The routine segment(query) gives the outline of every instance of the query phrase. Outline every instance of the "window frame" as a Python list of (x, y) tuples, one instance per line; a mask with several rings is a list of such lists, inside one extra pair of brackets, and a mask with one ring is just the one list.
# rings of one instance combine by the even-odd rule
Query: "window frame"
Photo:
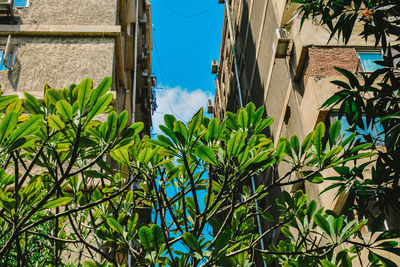
[(25, 0), (25, 6), (16, 6), (15, 4), (15, 0), (14, 1), (13, 7), (19, 9), (21, 9), (29, 7), (30, 3), (30, 0)]
[[(6, 49), (6, 45), (0, 45), (0, 68), (1, 66), (0, 71), (12, 71), (16, 61), (17, 57), (18, 45), (12, 45), (11, 50), (9, 53), (8, 60), (7, 64), (4, 64), (4, 60)], [(4, 69), (2, 68), (3, 66), (4, 68)]]
[[(359, 68), (360, 69), (362, 70), (359, 72), (366, 73), (372, 73), (376, 70), (373, 71), (371, 71), (365, 70), (365, 68), (363, 62), (360, 56), (360, 54), (378, 54), (381, 56), (381, 60), (383, 60), (383, 55), (382, 50), (372, 49), (356, 49), (356, 53), (358, 58), (358, 63), (357, 72)], [(383, 68), (383, 66), (378, 65), (375, 63), (379, 68)]]
[[(378, 147), (385, 147), (384, 138), (385, 137), (380, 137), (385, 133), (380, 133), (378, 129), (380, 128), (373, 124), (367, 129), (363, 131), (366, 133), (371, 133), (372, 138), (373, 137), (377, 138), (375, 145)], [(338, 117), (339, 110), (330, 110), (326, 115), (324, 122), (326, 124), (326, 128), (329, 129), (329, 128), (334, 122), (338, 120), (341, 121), (343, 118), (346, 119), (344, 115), (340, 120)], [(349, 137), (351, 133), (347, 132), (347, 128), (345, 129), (343, 128), (343, 124), (341, 123), (342, 129), (341, 127), (341, 132), (336, 141), (338, 141), (344, 136)], [(357, 140), (357, 136), (365, 140), (363, 136), (361, 135), (355, 135)], [(363, 118), (366, 116), (363, 112), (362, 116)], [(373, 132), (374, 134), (373, 136), (372, 134)]]

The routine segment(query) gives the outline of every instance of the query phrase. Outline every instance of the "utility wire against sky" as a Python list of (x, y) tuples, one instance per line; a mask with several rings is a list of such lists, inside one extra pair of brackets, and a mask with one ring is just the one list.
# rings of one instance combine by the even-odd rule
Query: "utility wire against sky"
[[(174, 111), (170, 103), (169, 99), (168, 90), (166, 90), (164, 86), (159, 86), (159, 88), (163, 89), (163, 90), (166, 95), (166, 101), (170, 109), (173, 114), (174, 115), (180, 120), (182, 120)], [(156, 48), (156, 41), (154, 41), (153, 49), (157, 59), (157, 64), (159, 68), (161, 74), (163, 74), (164, 73), (161, 66), (161, 61), (159, 56), (158, 51)]]
[(215, 0), (211, 2), (213, 2), (209, 7), (204, 10), (200, 12), (188, 15), (184, 14), (181, 13), (175, 10), (168, 2), (168, 0), (163, 0), (168, 9), (173, 13), (178, 16), (187, 18), (191, 18), (199, 16), (204, 14), (211, 10), (217, 3)]
[[(157, 64), (159, 68), (161, 75), (164, 76), (164, 84), (171, 85), (171, 83), (167, 83), (170, 81), (169, 76), (167, 72), (163, 67), (163, 63), (161, 59), (161, 57), (156, 46), (156, 41), (153, 42), (155, 43), (153, 46), (154, 50), (157, 60)], [(166, 94), (168, 104), (173, 114), (177, 117), (178, 117), (173, 111), (169, 101), (169, 97), (168, 90), (166, 90), (164, 86), (160, 86), (160, 88), (164, 90)], [(178, 98), (182, 101), (182, 103), (191, 109), (196, 112), (197, 110), (188, 104), (187, 103), (179, 94), (177, 94)]]

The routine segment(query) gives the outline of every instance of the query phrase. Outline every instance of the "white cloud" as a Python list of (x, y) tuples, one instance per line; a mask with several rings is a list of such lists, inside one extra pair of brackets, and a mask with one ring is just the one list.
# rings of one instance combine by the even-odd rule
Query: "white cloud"
[(214, 100), (214, 96), (209, 92), (205, 92), (199, 89), (193, 91), (189, 91), (178, 86), (173, 88), (160, 86), (162, 89), (156, 90), (156, 99), (158, 107), (154, 114), (152, 118), (153, 124), (153, 133), (161, 134), (163, 132), (159, 129), (159, 125), (164, 125), (164, 114), (170, 114), (174, 115), (177, 119), (187, 123), (198, 110), (202, 107), (204, 108), (204, 114), (206, 115), (207, 110), (206, 107), (208, 98)]

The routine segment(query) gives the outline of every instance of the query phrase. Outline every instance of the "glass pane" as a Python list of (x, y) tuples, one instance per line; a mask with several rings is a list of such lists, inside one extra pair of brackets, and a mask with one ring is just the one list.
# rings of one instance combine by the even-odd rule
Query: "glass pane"
[(373, 72), (379, 69), (383, 67), (377, 64), (373, 62), (376, 61), (380, 61), (383, 59), (381, 54), (376, 52), (358, 52), (358, 55), (360, 59), (363, 71), (366, 72)]
[(27, 0), (15, 0), (14, 2), (14, 6), (17, 7), (26, 7), (27, 3)]
[(4, 64), (3, 62), (4, 60), (4, 51), (0, 51), (0, 56), (1, 60), (0, 65), (0, 70), (7, 70), (7, 69)]
[[(375, 119), (375, 123), (371, 123), (368, 128), (366, 127), (367, 125), (366, 116), (362, 114), (362, 119), (365, 127), (366, 129), (364, 130), (363, 130), (357, 126), (357, 132), (361, 134), (355, 137), (356, 140), (359, 139), (363, 142), (365, 142), (366, 141), (363, 135), (370, 135), (375, 142), (376, 140), (376, 144), (382, 146), (384, 145), (384, 130), (382, 125), (379, 121), (379, 118)], [(346, 135), (347, 137), (351, 134), (350, 130), (349, 132), (350, 126), (345, 116), (344, 116), (340, 119), (341, 125), (341, 127), (340, 136), (344, 137), (342, 136)], [(332, 114), (331, 117), (331, 123), (332, 123), (337, 120), (338, 120), (338, 114)]]

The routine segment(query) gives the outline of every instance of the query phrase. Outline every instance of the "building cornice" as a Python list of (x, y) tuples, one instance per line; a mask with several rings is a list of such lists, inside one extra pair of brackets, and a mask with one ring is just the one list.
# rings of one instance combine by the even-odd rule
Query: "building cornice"
[(81, 36), (86, 37), (91, 36), (95, 36), (112, 37), (119, 36), (121, 32), (121, 26), (117, 25), (0, 25), (0, 36), (8, 35), (17, 36), (72, 36), (77, 37)]

